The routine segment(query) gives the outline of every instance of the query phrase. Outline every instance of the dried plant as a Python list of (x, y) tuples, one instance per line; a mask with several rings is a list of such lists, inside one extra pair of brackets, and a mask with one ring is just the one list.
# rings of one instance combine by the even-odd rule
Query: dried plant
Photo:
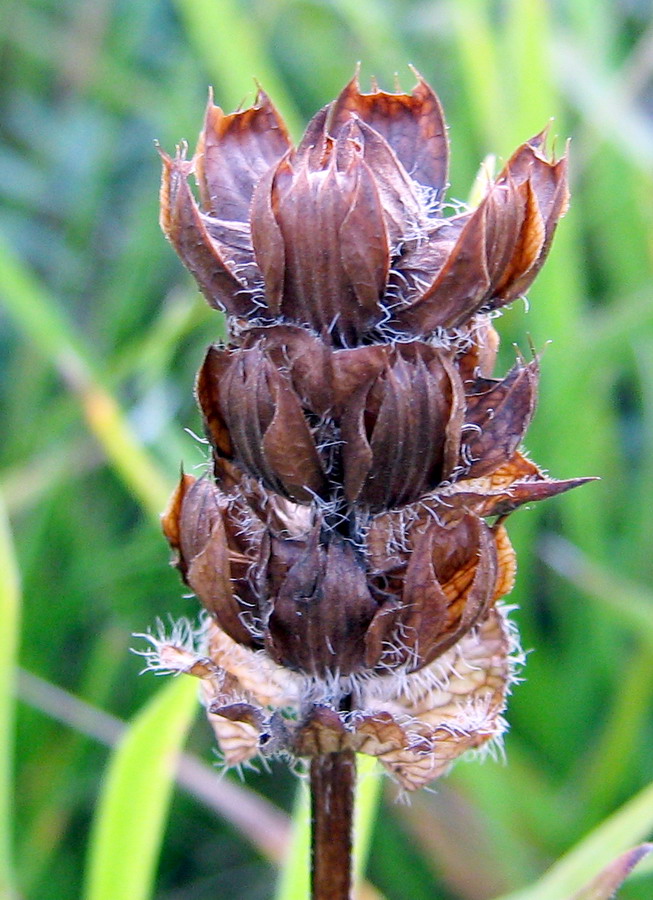
[[(512, 589), (516, 561), (503, 522), (520, 505), (556, 495), (586, 480), (551, 480), (519, 450), (537, 395), (538, 361), (519, 358), (505, 377), (492, 377), (499, 340), (492, 323), (498, 309), (524, 294), (545, 261), (556, 226), (567, 205), (567, 161), (547, 156), (544, 132), (519, 147), (474, 210), (446, 205), (448, 146), (442, 110), (434, 91), (420, 77), (412, 93), (361, 92), (356, 78), (312, 119), (298, 147), (293, 147), (281, 118), (262, 90), (251, 108), (227, 115), (210, 101), (195, 155), (163, 156), (161, 226), (210, 303), (229, 317), (229, 343), (210, 347), (197, 378), (197, 397), (213, 452), (213, 476), (183, 476), (162, 521), (180, 573), (208, 611), (202, 650), (164, 637), (153, 639), (152, 666), (199, 675), (210, 721), (228, 765), (275, 754), (310, 760), (314, 829), (313, 897), (338, 899), (349, 896), (349, 842), (355, 753), (372, 754), (409, 791), (439, 776), (461, 753), (501, 740), (507, 695), (521, 659), (516, 632), (500, 600)], [(199, 203), (187, 183), (190, 174), (198, 181)]]

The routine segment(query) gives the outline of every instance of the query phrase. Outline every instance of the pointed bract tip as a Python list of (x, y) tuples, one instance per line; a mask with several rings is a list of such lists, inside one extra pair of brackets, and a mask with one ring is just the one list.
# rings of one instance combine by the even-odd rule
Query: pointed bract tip
[(253, 105), (254, 108), (259, 109), (264, 106), (273, 106), (269, 96), (258, 79), (254, 77), (254, 83), (256, 87), (256, 93)]
[(419, 71), (416, 66), (411, 63), (407, 65), (409, 69), (417, 81), (418, 85), (426, 82), (424, 78)]
[[(530, 148), (536, 157), (551, 166), (566, 165), (567, 157), (569, 146), (569, 139), (565, 142), (564, 151), (560, 156), (556, 156), (556, 135), (551, 136), (551, 131), (554, 120), (552, 117), (542, 130), (525, 142), (524, 146)], [(548, 142), (551, 147), (550, 153), (546, 151)]]
[(167, 166), (172, 163), (172, 160), (168, 153), (163, 149), (158, 139), (154, 139), (154, 146), (156, 151), (163, 163)]

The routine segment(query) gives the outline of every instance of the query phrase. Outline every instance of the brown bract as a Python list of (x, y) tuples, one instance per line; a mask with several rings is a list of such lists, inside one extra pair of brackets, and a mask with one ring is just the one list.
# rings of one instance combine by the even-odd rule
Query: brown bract
[[(587, 479), (555, 481), (520, 450), (537, 398), (538, 360), (518, 358), (506, 376), (493, 376), (499, 338), (492, 324), (493, 312), (523, 294), (539, 271), (567, 202), (566, 160), (547, 157), (544, 132), (519, 147), (475, 209), (452, 215), (443, 201), (447, 182), (448, 146), (442, 110), (432, 89), (420, 77), (412, 93), (361, 92), (356, 79), (312, 119), (298, 147), (293, 147), (280, 117), (262, 90), (251, 108), (226, 115), (210, 101), (195, 156), (163, 156), (161, 226), (209, 301), (229, 315), (229, 342), (208, 348), (195, 388), (212, 454), (212, 472), (199, 479), (183, 475), (162, 521), (180, 573), (209, 613), (207, 654), (196, 658), (181, 648), (158, 645), (156, 667), (187, 671), (202, 678), (209, 716), (228, 763), (277, 752), (308, 756), (354, 750), (378, 756), (406, 788), (414, 788), (440, 773), (457, 756), (498, 736), (518, 649), (499, 602), (512, 588), (516, 563), (503, 521), (516, 508), (572, 489)], [(191, 174), (198, 182), (199, 202), (187, 183)]]
[[(234, 317), (269, 324), (285, 321), (307, 327), (335, 346), (346, 347), (389, 336), (426, 338), (438, 330), (461, 326), (479, 311), (499, 308), (526, 291), (546, 258), (555, 228), (567, 205), (567, 159), (553, 160), (546, 155), (544, 131), (517, 149), (476, 210), (449, 217), (443, 202), (447, 176), (448, 142), (440, 103), (432, 90), (421, 77), (411, 94), (360, 91), (356, 78), (310, 122), (301, 143), (293, 148), (281, 117), (261, 90), (253, 107), (227, 116), (210, 101), (195, 155), (188, 161), (182, 148), (173, 159), (163, 153), (161, 226), (211, 304)], [(194, 173), (201, 201), (196, 201), (186, 179)]]
[(326, 692), (318, 693), (317, 684), (234, 641), (213, 622), (206, 628), (206, 655), (199, 655), (191, 648), (155, 638), (156, 668), (187, 673), (200, 679), (203, 701), (227, 766), (236, 766), (260, 756), (310, 757), (349, 749), (376, 757), (405, 790), (414, 790), (443, 774), (460, 755), (499, 740), (507, 726), (502, 715), (516, 668), (522, 663), (513, 627), (508, 622), (505, 609), (500, 605), (490, 608), (479, 623), (434, 662), (415, 673), (392, 677), (374, 677), (351, 682), (350, 711), (340, 711)]
[(292, 325), (250, 330), (237, 348), (210, 347), (198, 377), (197, 395), (215, 455), (217, 476), (226, 461), (259, 480), (267, 489), (302, 504), (318, 500), (341, 507), (377, 512), (412, 503), (443, 484), (486, 475), (510, 459), (520, 442), (534, 410), (537, 384), (537, 363), (518, 363), (504, 379), (491, 379), (475, 373), (464, 381), (462, 375), (475, 369), (466, 357), (479, 351), (438, 348), (423, 342), (384, 344), (337, 350), (305, 330)]
[(564, 491), (581, 483), (548, 481), (533, 465), (515, 453), (512, 481), (506, 465), (496, 486), (490, 477), (473, 480), (469, 491), (451, 489), (396, 512), (380, 514), (359, 522), (355, 541), (330, 527), (319, 507), (303, 507), (253, 488), (251, 482), (244, 478), (237, 491), (225, 492), (208, 478), (183, 477), (163, 518), (164, 531), (176, 554), (175, 562), (183, 577), (226, 634), (245, 646), (262, 649), (279, 665), (308, 676), (329, 679), (402, 670), (413, 672), (430, 663), (465, 635), (512, 586), (515, 562), (511, 546), (502, 523), (487, 524), (481, 516)]

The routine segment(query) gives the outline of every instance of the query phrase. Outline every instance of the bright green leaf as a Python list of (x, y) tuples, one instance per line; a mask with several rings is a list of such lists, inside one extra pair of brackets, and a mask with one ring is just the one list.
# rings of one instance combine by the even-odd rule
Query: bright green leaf
[(0, 497), (0, 620), (2, 624), (0, 631), (0, 733), (4, 736), (0, 743), (0, 900), (11, 900), (16, 896), (13, 861), (13, 841), (12, 826), (13, 794), (12, 783), (13, 769), (14, 699), (15, 673), (20, 623), (20, 583), (10, 530), (3, 503)]
[(85, 900), (115, 900), (122, 897), (132, 900), (145, 900), (152, 896), (158, 856), (163, 836), (174, 779), (176, 762), (197, 707), (197, 684), (192, 678), (180, 677), (167, 684), (135, 718), (110, 761), (92, 829), (85, 890), (83, 894)]
[(556, 862), (536, 884), (499, 899), (501, 900), (570, 900), (574, 893), (582, 889), (619, 855), (653, 831), (653, 783), (651, 783), (614, 814), (605, 820), (578, 844)]

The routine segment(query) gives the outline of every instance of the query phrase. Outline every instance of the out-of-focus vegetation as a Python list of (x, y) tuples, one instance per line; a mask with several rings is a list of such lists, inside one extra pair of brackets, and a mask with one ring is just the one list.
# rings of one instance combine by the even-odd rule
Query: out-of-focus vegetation
[[(492, 151), (502, 157), (550, 121), (558, 150), (571, 135), (573, 202), (544, 271), (529, 294), (529, 313), (519, 302), (500, 319), (504, 368), (529, 339), (543, 354), (540, 405), (527, 441), (532, 457), (558, 477), (598, 474), (603, 481), (513, 517), (509, 524), (521, 561), (514, 613), (532, 655), (510, 705), (507, 762), (461, 763), (434, 793), (421, 792), (409, 806), (395, 805), (390, 782), (374, 828), (367, 876), (388, 900), (484, 900), (525, 888), (593, 831), (596, 842), (572, 858), (570, 880), (541, 886), (538, 900), (569, 897), (609, 859), (645, 838), (653, 825), (653, 805), (642, 792), (653, 780), (653, 190), (653, 25), (649, 0), (423, 0), (5, 0), (0, 15), (0, 349), (0, 485), (11, 523), (23, 590), (20, 616), (10, 540), (2, 531), (0, 609), (0, 896), (40, 900), (270, 898), (296, 783), (281, 763), (269, 774), (247, 773), (246, 788), (211, 776), (212, 738), (202, 720), (192, 729), (157, 867), (158, 831), (165, 820), (165, 774), (155, 757), (178, 742), (156, 724), (171, 704), (181, 731), (190, 697), (162, 682), (144, 675), (128, 646), (158, 617), (196, 615), (196, 602), (183, 596), (156, 519), (180, 467), (203, 466), (207, 450), (183, 429), (201, 429), (190, 389), (205, 346), (223, 333), (220, 317), (208, 309), (157, 228), (157, 138), (167, 148), (198, 133), (209, 83), (228, 110), (252, 97), (253, 76), (262, 82), (298, 134), (307, 117), (336, 94), (362, 59), (362, 74), (391, 89), (395, 71), (406, 89), (413, 83), (405, 63), (412, 62), (440, 92), (451, 128), (452, 195), (465, 200), (480, 160)], [(92, 825), (111, 744), (148, 701), (132, 733), (131, 758), (118, 760), (133, 791)], [(141, 866), (133, 887), (98, 884), (106, 834)], [(653, 897), (653, 877), (645, 862), (621, 891), (626, 900)], [(15, 639), (20, 643), (15, 705), (11, 674)], [(157, 728), (156, 742), (142, 740), (148, 728)]]

